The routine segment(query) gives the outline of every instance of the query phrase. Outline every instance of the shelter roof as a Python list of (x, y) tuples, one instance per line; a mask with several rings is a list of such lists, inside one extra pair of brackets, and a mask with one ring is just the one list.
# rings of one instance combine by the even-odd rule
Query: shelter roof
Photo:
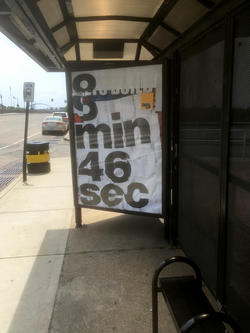
[(119, 62), (132, 61), (150, 61), (155, 60), (163, 56), (169, 47), (206, 15), (224, 0), (95, 0), (1, 0), (0, 5), (0, 30), (20, 47), (44, 68), (49, 71), (63, 71), (69, 63), (90, 62), (100, 62), (115, 61)]

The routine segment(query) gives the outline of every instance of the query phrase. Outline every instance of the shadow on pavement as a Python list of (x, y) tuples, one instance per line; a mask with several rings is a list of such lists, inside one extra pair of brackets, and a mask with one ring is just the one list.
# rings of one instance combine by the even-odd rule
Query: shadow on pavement
[[(30, 269), (29, 277), (24, 285), (23, 291), (8, 333), (39, 333), (43, 332), (58, 333), (83, 333), (108, 333), (112, 332), (125, 333), (151, 333), (151, 280), (154, 269), (164, 259), (172, 255), (180, 254), (180, 250), (170, 249), (164, 238), (164, 228), (159, 219), (121, 214), (107, 219), (104, 211), (102, 220), (100, 211), (96, 222), (91, 217), (92, 212), (87, 209), (83, 217), (89, 221), (86, 228), (70, 230), (66, 250), (66, 256), (62, 253), (47, 253), (51, 243), (58, 242), (61, 237), (65, 237), (65, 230), (48, 230), (37, 256), (22, 259), (26, 262), (26, 269)], [(164, 306), (164, 311), (159, 314), (165, 318), (159, 326), (171, 333), (176, 332), (169, 314)], [(16, 274), (22, 274), (21, 262), (20, 269)], [(178, 267), (171, 273), (178, 271)]]

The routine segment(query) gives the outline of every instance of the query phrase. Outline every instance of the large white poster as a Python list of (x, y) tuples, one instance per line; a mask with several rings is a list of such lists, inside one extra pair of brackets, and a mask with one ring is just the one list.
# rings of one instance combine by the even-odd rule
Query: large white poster
[(158, 214), (162, 214), (162, 157), (161, 134), (162, 94), (162, 65), (155, 65), (77, 72), (72, 72), (72, 94), (74, 118), (77, 168), (78, 195), (79, 205), (83, 206)]

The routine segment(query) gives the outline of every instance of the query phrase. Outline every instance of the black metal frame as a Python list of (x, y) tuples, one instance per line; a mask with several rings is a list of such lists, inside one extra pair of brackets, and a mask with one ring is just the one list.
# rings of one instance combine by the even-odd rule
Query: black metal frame
[[(175, 311), (178, 309), (172, 309), (170, 303), (168, 299), (168, 291), (164, 285), (164, 280), (168, 280), (172, 281), (173, 277), (167, 278), (160, 278), (161, 272), (168, 266), (174, 263), (183, 263), (189, 265), (193, 270), (195, 274), (195, 284), (198, 291), (207, 299), (208, 299), (207, 295), (203, 292), (202, 287), (203, 283), (202, 280), (202, 276), (199, 268), (195, 262), (190, 259), (186, 257), (180, 256), (175, 256), (165, 260), (159, 264), (154, 273), (152, 281), (152, 333), (158, 333), (158, 293), (162, 293), (165, 295), (164, 299), (168, 306), (170, 312), (175, 323), (177, 330), (179, 330), (179, 324), (174, 316), (180, 311)], [(205, 313), (204, 310), (204, 304), (202, 305), (203, 311), (202, 313), (196, 315), (185, 322), (180, 329), (180, 333), (185, 333), (190, 331), (194, 327), (204, 322), (214, 322), (216, 329), (220, 328), (220, 331), (224, 331), (225, 327), (224, 328), (223, 323), (229, 324), (235, 333), (240, 333), (241, 331), (238, 325), (234, 320), (234, 319), (227, 314), (223, 312), (218, 312), (214, 310), (209, 301), (208, 300), (209, 307), (208, 305)], [(190, 294), (187, 300), (188, 304), (191, 301)], [(196, 304), (195, 311), (198, 309)], [(179, 277), (176, 277), (177, 281)]]
[(162, 71), (163, 69), (162, 78), (162, 216), (164, 219), (164, 226), (165, 238), (168, 239), (168, 220), (167, 216), (168, 212), (169, 192), (168, 187), (169, 189), (169, 180), (168, 173), (170, 160), (169, 151), (169, 132), (170, 134), (169, 127), (169, 110), (167, 101), (168, 99), (168, 92), (167, 81), (168, 73), (170, 69), (169, 67), (169, 63), (167, 60), (162, 63)]
[(228, 1), (223, 1), (217, 5), (189, 29), (180, 36), (180, 37), (164, 50), (163, 50), (161, 54), (158, 58), (158, 60), (162, 59), (166, 57), (172, 57), (175, 51), (179, 52), (183, 49), (194, 43), (199, 39), (206, 35), (209, 31), (213, 30), (218, 25), (222, 24), (227, 16), (232, 14), (235, 10), (237, 11), (241, 6), (243, 7), (247, 4), (248, 0), (237, 0), (237, 2), (234, 0), (226, 0)]
[(231, 102), (232, 100), (232, 83), (233, 71), (234, 33), (233, 29), (234, 27), (234, 19), (230, 16), (226, 18), (225, 25), (225, 35), (224, 58), (223, 88), (222, 124), (221, 133), (221, 140), (220, 173), (219, 177), (220, 181), (220, 194), (219, 219), (218, 242), (218, 247), (217, 280), (217, 296), (220, 301), (224, 302), (224, 288), (226, 264), (227, 225), (228, 185), (229, 163), (229, 150), (230, 128)]
[[(220, 26), (225, 25), (224, 67), (223, 82), (222, 130), (221, 143), (220, 188), (219, 218), (218, 247), (218, 266), (216, 298), (223, 304), (225, 300), (226, 257), (226, 249), (227, 243), (226, 239), (227, 231), (227, 211), (228, 201), (227, 197), (229, 174), (229, 150), (230, 128), (230, 122), (232, 91), (233, 58), (234, 22), (234, 16), (250, 4), (245, 0), (240, 0), (236, 2), (232, 0), (220, 4), (210, 12), (199, 22), (192, 27), (188, 32), (183, 34), (180, 38), (164, 51), (165, 56), (171, 57), (174, 69), (169, 82), (173, 87), (171, 94), (171, 140), (172, 152), (176, 142), (178, 150), (178, 126), (175, 125), (179, 122), (178, 116), (179, 112), (179, 91), (180, 69), (179, 54), (184, 50), (194, 44), (213, 30)], [(171, 161), (173, 166), (170, 165), (170, 171), (172, 170), (171, 182), (174, 184), (172, 197), (173, 201), (170, 219), (170, 241), (174, 244), (178, 244), (178, 236), (177, 231), (178, 219), (176, 215), (178, 208), (178, 172), (174, 172), (178, 169), (178, 158), (175, 160), (172, 153)], [(210, 168), (208, 165), (203, 167)], [(212, 172), (214, 167), (211, 167)]]
[[(66, 74), (66, 81), (68, 105), (69, 119), (70, 145), (73, 191), (75, 211), (76, 227), (81, 229), (82, 225), (82, 219), (81, 208), (85, 208), (99, 210), (115, 212), (143, 216), (159, 217), (164, 218), (165, 225), (166, 227), (166, 211), (167, 203), (166, 201), (168, 197), (166, 193), (166, 182), (167, 180), (166, 175), (167, 171), (166, 169), (167, 165), (166, 154), (166, 146), (168, 143), (166, 132), (167, 133), (166, 125), (167, 121), (166, 98), (166, 62), (162, 61), (150, 62), (138, 62), (133, 61), (127, 62), (104, 62), (102, 61), (96, 65), (96, 62), (86, 65), (85, 63), (81, 62), (74, 63), (67, 67)], [(75, 133), (73, 111), (72, 94), (71, 73), (75, 71), (93, 70), (100, 69), (128, 67), (143, 66), (147, 65), (150, 66), (156, 64), (162, 64), (162, 136), (163, 140), (162, 145), (162, 214), (145, 213), (141, 212), (116, 209), (103, 207), (96, 207), (85, 205), (80, 205), (78, 201), (77, 168), (75, 142)]]
[(142, 66), (146, 65), (163, 64), (164, 62), (163, 60), (149, 61), (118, 61), (120, 60), (114, 61), (105, 61), (101, 60), (97, 61), (93, 61), (69, 61), (67, 66), (67, 70), (69, 70), (72, 72), (76, 71), (95, 70), (110, 69), (128, 67)]
[(212, 313), (201, 314), (192, 318), (185, 323), (180, 330), (180, 333), (185, 333), (189, 332), (193, 328), (203, 322), (208, 321), (214, 321), (214, 320), (226, 323), (230, 326), (234, 333), (240, 333), (241, 331), (239, 327), (235, 321), (230, 317), (226, 314), (221, 312), (214, 312)]
[(153, 276), (152, 283), (152, 332), (154, 333), (158, 333), (158, 293), (162, 291), (161, 287), (158, 284), (159, 275), (165, 267), (177, 262), (181, 262), (186, 264), (190, 266), (194, 271), (196, 276), (197, 284), (201, 290), (202, 286), (202, 278), (201, 273), (198, 266), (190, 259), (186, 257), (180, 256), (175, 256), (170, 258), (169, 258), (160, 263), (160, 264), (155, 271)]
[(75, 171), (77, 168), (76, 158), (75, 151), (75, 133), (74, 122), (73, 113), (72, 94), (71, 73), (71, 72), (68, 68), (66, 71), (66, 82), (67, 98), (68, 106), (69, 124), (70, 142), (71, 164), (72, 181), (73, 187), (73, 195), (75, 211), (75, 215), (76, 227), (81, 229), (82, 225), (81, 209), (78, 204), (77, 183), (77, 176)]
[[(47, 44), (49, 49), (52, 54), (52, 57), (54, 57), (58, 64), (58, 70), (62, 70), (65, 65), (65, 60), (62, 55), (59, 51), (57, 44), (53, 36), (50, 31), (46, 22), (37, 5), (36, 1), (23, 0), (19, 0), (17, 7), (22, 6), (22, 11), (26, 13), (27, 18), (35, 27), (39, 34), (46, 43)], [(20, 11), (20, 8), (16, 9)]]
[(163, 138), (163, 143), (162, 141), (163, 149), (163, 156), (166, 155), (166, 166), (163, 165), (163, 170), (167, 170), (164, 182), (166, 184), (166, 188), (165, 199), (163, 199), (163, 205), (165, 213), (164, 227), (165, 237), (168, 242), (170, 242), (170, 231), (171, 209), (171, 108), (170, 104), (171, 98), (171, 90), (170, 77), (171, 73), (172, 63), (171, 59), (166, 59), (166, 67), (165, 78), (163, 82), (166, 86), (164, 90), (166, 93), (166, 103), (167, 103), (165, 107), (166, 111), (166, 116), (163, 120), (166, 130), (166, 134)]
[[(153, 55), (153, 60), (165, 58), (167, 54), (171, 50), (179, 45), (187, 35), (191, 37), (197, 23), (185, 33), (181, 33), (164, 21), (173, 8), (178, 4), (179, 0), (164, 0), (156, 12), (153, 17), (128, 16), (124, 15), (117, 15), (74, 17), (71, 1), (65, 0), (58, 0), (63, 17), (63, 21), (53, 27), (49, 27), (36, 1), (22, 0), (5, 0), (6, 3), (12, 7), (15, 6), (19, 12), (21, 9), (26, 15), (30, 22), (31, 26), (34, 26), (37, 32), (36, 39), (47, 48), (47, 53), (51, 59), (51, 64), (43, 53), (39, 51), (33, 46), (34, 40), (29, 41), (24, 38), (19, 38), (16, 42), (22, 45), (25, 50), (39, 61), (48, 71), (62, 71), (67, 70), (68, 63), (64, 58), (64, 53), (68, 51), (71, 47), (75, 47), (76, 59), (77, 63), (80, 59), (80, 49), (79, 44), (83, 42), (92, 42), (99, 39), (87, 39), (83, 40), (79, 38), (76, 25), (77, 22), (83, 22), (109, 20), (114, 20), (134, 22), (149, 22), (141, 36), (135, 40), (129, 41), (138, 43), (134, 61), (139, 61), (142, 45)], [(149, 42), (155, 31), (160, 27), (164, 29), (177, 38), (170, 46), (163, 50), (154, 45)], [(230, 9), (233, 5), (234, 0), (228, 0), (229, 4), (222, 2), (217, 5), (213, 0), (198, 0), (203, 7), (209, 10), (208, 14), (202, 17), (199, 23), (211, 25), (211, 19), (215, 12), (217, 16), (216, 10), (220, 11), (220, 7), (226, 7)], [(59, 47), (57, 44), (53, 34), (65, 26), (71, 39), (68, 43)], [(243, 0), (236, 0), (239, 2), (245, 1)]]
[(172, 62), (172, 69), (170, 78), (172, 84), (170, 100), (171, 115), (170, 119), (171, 125), (171, 162), (170, 168), (171, 172), (171, 189), (170, 212), (170, 241), (173, 245), (177, 245), (177, 232), (178, 210), (178, 167), (179, 159), (178, 155), (179, 139), (178, 131), (179, 125), (179, 111), (180, 95), (180, 57), (178, 52), (174, 52)]

